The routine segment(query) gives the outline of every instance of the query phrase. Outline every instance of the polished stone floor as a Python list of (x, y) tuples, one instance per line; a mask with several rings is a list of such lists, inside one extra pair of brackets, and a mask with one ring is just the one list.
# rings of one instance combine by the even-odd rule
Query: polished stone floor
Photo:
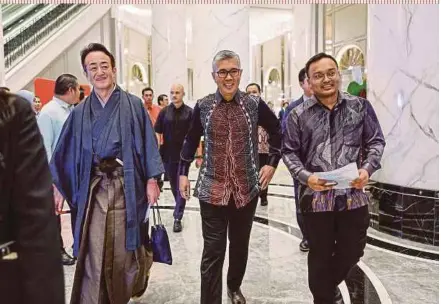
[[(269, 205), (265, 207), (257, 206), (256, 218), (251, 237), (249, 262), (242, 289), (249, 303), (312, 303), (312, 298), (309, 292), (307, 281), (306, 254), (299, 251), (298, 247), (300, 234), (295, 217), (295, 209), (291, 187), (271, 185), (270, 190)], [(340, 286), (346, 303), (360, 304), (389, 303), (404, 304), (427, 303), (438, 303), (438, 260), (426, 259), (367, 244), (364, 257), (354, 269), (345, 283)], [(155, 263), (152, 268), (150, 285), (145, 295), (135, 303), (162, 304), (183, 303), (194, 304), (199, 303), (199, 289), (200, 283), (199, 266), (203, 243), (200, 226), (201, 226), (197, 200), (193, 197), (188, 203), (183, 222), (184, 228), (183, 232), (178, 234), (172, 232), (172, 212), (173, 200), (170, 191), (164, 190), (160, 202), (162, 218), (169, 234), (174, 260), (172, 266)], [(396, 244), (399, 243), (401, 247), (421, 248), (437, 255), (438, 247), (421, 246), (416, 243), (380, 236)], [(273, 183), (283, 185), (293, 184), (283, 164), (276, 174)], [(63, 236), (66, 246), (70, 246), (72, 239), (70, 232), (69, 215), (64, 215), (63, 220)], [(70, 297), (74, 267), (65, 267), (66, 285), (66, 299)], [(193, 169), (189, 179), (196, 179), (197, 171)], [(228, 252), (224, 269), (224, 279), (228, 265)], [(378, 233), (370, 231), (371, 237), (378, 237)], [(226, 303), (226, 290), (224, 290), (224, 303)]]

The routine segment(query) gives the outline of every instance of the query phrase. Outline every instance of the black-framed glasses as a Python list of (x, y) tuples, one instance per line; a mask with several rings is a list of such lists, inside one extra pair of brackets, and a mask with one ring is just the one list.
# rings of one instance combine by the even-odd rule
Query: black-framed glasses
[(216, 74), (221, 78), (226, 78), (229, 73), (232, 77), (237, 77), (240, 73), (243, 70), (237, 69), (225, 70), (223, 69), (216, 72)]
[(332, 71), (328, 71), (325, 73), (316, 73), (311, 77), (316, 81), (320, 81), (320, 82), (324, 80), (326, 75), (327, 78), (332, 80), (332, 79), (336, 78), (336, 77), (338, 73), (336, 70), (330, 70)]

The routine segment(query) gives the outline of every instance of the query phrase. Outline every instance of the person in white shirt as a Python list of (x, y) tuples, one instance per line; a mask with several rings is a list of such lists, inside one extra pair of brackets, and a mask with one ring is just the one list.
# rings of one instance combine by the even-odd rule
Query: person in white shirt
[[(74, 105), (79, 102), (80, 86), (76, 77), (70, 74), (62, 74), (56, 79), (53, 99), (44, 106), (41, 110), (37, 120), (40, 131), (43, 137), (44, 145), (47, 155), (48, 161), (50, 161), (58, 141), (59, 136), (65, 122), (73, 109)], [(72, 265), (75, 263), (75, 259), (66, 253), (61, 235), (61, 226), (60, 217), (58, 214), (58, 222), (59, 226), (62, 261), (64, 265)], [(76, 216), (76, 212), (75, 208), (71, 208), (71, 219), (72, 231), (74, 231), (74, 225)]]

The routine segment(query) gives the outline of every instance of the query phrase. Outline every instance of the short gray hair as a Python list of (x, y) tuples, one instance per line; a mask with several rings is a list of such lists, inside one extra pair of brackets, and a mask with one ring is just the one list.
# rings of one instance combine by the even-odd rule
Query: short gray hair
[(212, 68), (213, 72), (216, 72), (217, 67), (217, 63), (220, 61), (229, 59), (233, 59), (233, 58), (237, 60), (240, 69), (241, 65), (240, 58), (238, 54), (233, 51), (227, 50), (221, 50), (223, 51), (219, 51), (214, 57), (212, 63)]

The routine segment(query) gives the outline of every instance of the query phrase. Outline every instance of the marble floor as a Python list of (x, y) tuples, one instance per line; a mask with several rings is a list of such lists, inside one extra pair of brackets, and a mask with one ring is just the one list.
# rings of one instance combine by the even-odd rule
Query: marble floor
[[(300, 252), (298, 246), (301, 236), (295, 217), (295, 208), (292, 196), (292, 181), (285, 167), (281, 165), (270, 187), (269, 206), (263, 207), (258, 205), (250, 243), (250, 251), (247, 272), (244, 279), (242, 290), (249, 303), (293, 303), (312, 303), (307, 281), (307, 254)], [(437, 247), (421, 246), (417, 243), (395, 239), (370, 230), (369, 234), (373, 239), (378, 238), (386, 241), (380, 244), (388, 243), (397, 244), (398, 248), (368, 244), (363, 258), (340, 287), (346, 304), (365, 304), (390, 303), (399, 304), (438, 303), (439, 267)], [(172, 219), (173, 198), (166, 184), (160, 199), (161, 215), (169, 234), (173, 255), (173, 266), (154, 263), (148, 289), (142, 298), (135, 303), (162, 304), (199, 303), (199, 291), (200, 283), (199, 268), (203, 242), (202, 237), (198, 202), (194, 197), (188, 202), (183, 222), (184, 230), (177, 234), (172, 232)], [(63, 237), (67, 248), (72, 242), (69, 214), (62, 217), (63, 227)], [(66, 300), (70, 297), (74, 267), (65, 267), (66, 287)], [(408, 247), (417, 250), (428, 251), (437, 258), (422, 258), (418, 255), (412, 255), (402, 248)], [(198, 172), (192, 169), (190, 179), (195, 180)], [(228, 251), (224, 269), (224, 279), (228, 266)], [(224, 286), (224, 303), (226, 303), (226, 287)]]

